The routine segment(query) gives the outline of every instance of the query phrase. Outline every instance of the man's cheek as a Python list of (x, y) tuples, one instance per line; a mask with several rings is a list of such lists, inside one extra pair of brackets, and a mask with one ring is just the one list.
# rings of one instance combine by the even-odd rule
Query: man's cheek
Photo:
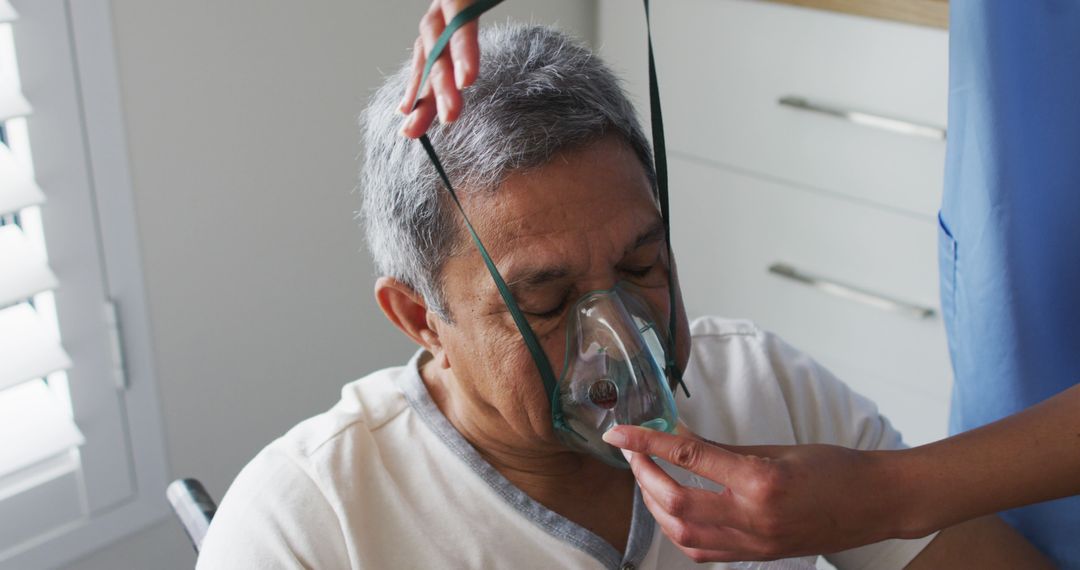
[[(527, 363), (520, 353), (524, 349), (524, 345), (519, 340), (517, 343), (500, 335), (496, 336), (489, 335), (486, 340), (473, 346), (475, 358), (480, 367), (479, 374), (485, 377), (487, 383), (498, 386), (503, 389), (516, 378), (520, 376), (520, 369)], [(515, 345), (520, 343), (520, 347)]]
[[(543, 382), (535, 362), (523, 343), (505, 361), (507, 368), (507, 380), (513, 385), (508, 388), (517, 395), (517, 401), (535, 405), (542, 399), (546, 402), (546, 396)], [(557, 377), (559, 372), (556, 368), (554, 373)]]

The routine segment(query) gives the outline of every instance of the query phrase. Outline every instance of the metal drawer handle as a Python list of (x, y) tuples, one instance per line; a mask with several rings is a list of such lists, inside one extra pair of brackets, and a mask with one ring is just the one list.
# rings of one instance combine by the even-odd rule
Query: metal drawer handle
[(788, 264), (777, 262), (769, 266), (768, 271), (773, 274), (814, 287), (835, 296), (860, 302), (886, 310), (922, 319), (929, 318), (935, 315), (936, 311), (932, 308), (910, 303), (854, 286), (846, 284), (827, 278), (801, 271)]
[(847, 109), (807, 99), (802, 96), (782, 96), (777, 102), (781, 105), (804, 111), (820, 113), (849, 121), (853, 123), (908, 135), (925, 137), (937, 140), (946, 140), (947, 133), (945, 128), (852, 109)]

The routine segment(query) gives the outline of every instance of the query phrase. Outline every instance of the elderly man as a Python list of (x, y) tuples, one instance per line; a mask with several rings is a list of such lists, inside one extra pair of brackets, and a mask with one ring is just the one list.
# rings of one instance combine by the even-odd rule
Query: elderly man
[[(242, 471), (225, 497), (204, 544), (198, 568), (677, 568), (724, 556), (670, 541), (651, 514), (631, 472), (598, 455), (568, 448), (557, 435), (541, 377), (464, 223), (419, 145), (398, 135), (400, 116), (394, 112), (410, 74), (406, 66), (376, 93), (365, 115), (364, 224), (380, 276), (374, 293), (387, 318), (421, 348), (406, 366), (379, 371), (347, 385), (336, 407), (302, 423), (266, 448)], [(626, 283), (657, 314), (668, 315), (670, 261), (655, 195), (651, 152), (633, 110), (610, 71), (586, 49), (551, 28), (507, 26), (483, 32), (481, 75), (465, 93), (467, 106), (458, 120), (430, 131), (469, 217), (551, 363), (563, 363), (567, 349), (567, 323), (577, 298)], [(868, 449), (901, 447), (901, 438), (870, 402), (851, 391), (812, 360), (747, 322), (705, 317), (690, 324), (677, 303), (677, 362), (694, 397), (678, 399), (678, 414), (691, 430), (724, 443), (827, 443)], [(1029, 568), (1043, 563), (1033, 549), (998, 520), (973, 521), (921, 539), (888, 541), (828, 556), (840, 568)], [(811, 558), (773, 562), (775, 568), (814, 567)], [(697, 481), (673, 467), (670, 473), (685, 484)]]

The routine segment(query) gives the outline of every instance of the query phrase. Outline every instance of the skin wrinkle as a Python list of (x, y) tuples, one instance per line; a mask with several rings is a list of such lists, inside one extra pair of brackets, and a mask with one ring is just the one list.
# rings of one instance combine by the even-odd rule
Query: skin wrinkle
[[(528, 312), (530, 303), (522, 296), (558, 284), (576, 275), (564, 264), (559, 263), (549, 264), (530, 262), (522, 269), (517, 269), (513, 263), (507, 263), (508, 269), (504, 272), (500, 271), (523, 311)], [(657, 219), (651, 227), (643, 232), (623, 250), (622, 255), (624, 259), (647, 245), (656, 244), (656, 251), (646, 259), (642, 259), (642, 266), (655, 265), (661, 261), (660, 256), (664, 233), (663, 222)], [(580, 291), (578, 297), (586, 291)]]

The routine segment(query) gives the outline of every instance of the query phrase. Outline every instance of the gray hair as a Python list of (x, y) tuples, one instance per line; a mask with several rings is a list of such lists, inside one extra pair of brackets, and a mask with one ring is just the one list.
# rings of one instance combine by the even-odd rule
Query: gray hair
[[(481, 62), (478, 80), (464, 91), (464, 109), (459, 118), (449, 125), (435, 124), (427, 132), (457, 192), (494, 191), (509, 172), (545, 166), (558, 152), (590, 143), (611, 132), (630, 144), (655, 188), (655, 177), (650, 146), (618, 78), (588, 49), (555, 28), (509, 24), (485, 28), (480, 33)], [(378, 272), (403, 282), (422, 296), (429, 308), (450, 322), (440, 280), (441, 268), (466, 236), (463, 222), (419, 143), (399, 135), (402, 117), (395, 112), (411, 73), (408, 61), (373, 96), (362, 117), (364, 160), (360, 183), (363, 194), (362, 217), (368, 244)]]

